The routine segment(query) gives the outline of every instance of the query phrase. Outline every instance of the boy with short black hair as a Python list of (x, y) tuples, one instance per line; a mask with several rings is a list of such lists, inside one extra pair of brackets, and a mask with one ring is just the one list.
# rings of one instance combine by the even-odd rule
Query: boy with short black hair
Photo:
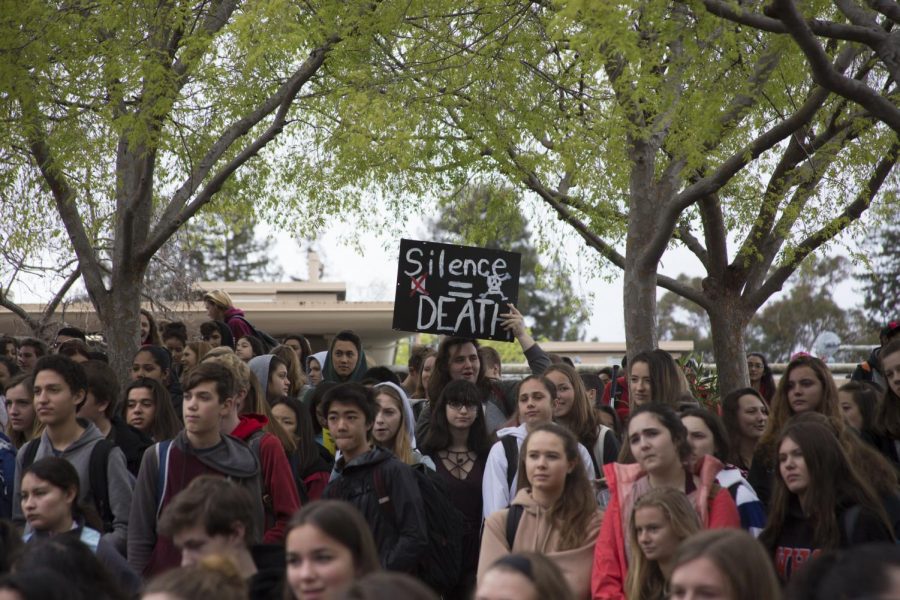
[[(355, 383), (343, 383), (329, 390), (323, 401), (323, 412), (326, 416), (328, 427), (342, 456), (335, 465), (336, 479), (331, 480), (322, 497), (349, 501), (358, 508), (372, 529), (382, 565), (385, 569), (415, 573), (428, 543), (426, 518), (422, 499), (413, 471), (390, 452), (373, 444), (372, 433), (376, 412), (376, 405), (370, 389)], [(391, 517), (387, 514), (383, 505), (387, 500), (392, 504)], [(379, 488), (383, 488), (386, 496), (380, 497)]]
[[(98, 514), (104, 522), (105, 535), (124, 556), (129, 522), (129, 510), (132, 500), (132, 479), (128, 472), (122, 451), (108, 443), (97, 427), (89, 420), (77, 418), (77, 412), (87, 396), (88, 379), (83, 367), (65, 356), (51, 355), (40, 358), (34, 369), (33, 395), (36, 418), (46, 427), (40, 437), (29, 442), (20, 449), (16, 462), (16, 476), (13, 497), (13, 520), (20, 524), (25, 523), (20, 503), (21, 474), (25, 468), (37, 460), (49, 456), (57, 456), (68, 460), (79, 474), (80, 484), (79, 502), (96, 506)], [(106, 465), (105, 472), (96, 470), (98, 463)], [(97, 475), (98, 481), (92, 481), (91, 473)], [(101, 486), (103, 474), (107, 481)]]
[(16, 360), (19, 367), (24, 371), (33, 371), (39, 359), (47, 355), (48, 351), (47, 345), (42, 341), (35, 338), (26, 338), (19, 343)]
[(87, 376), (87, 392), (85, 401), (79, 408), (78, 413), (80, 417), (88, 419), (94, 423), (107, 440), (121, 449), (125, 457), (128, 470), (136, 477), (138, 473), (144, 451), (153, 444), (152, 439), (141, 431), (127, 424), (116, 411), (120, 391), (117, 377), (111, 367), (106, 363), (96, 360), (90, 360), (82, 364)]
[(203, 362), (192, 371), (185, 382), (183, 410), (185, 428), (172, 440), (157, 443), (144, 453), (131, 508), (132, 527), (128, 540), (128, 561), (136, 572), (149, 576), (179, 565), (181, 561), (180, 553), (169, 538), (156, 533), (158, 516), (179, 492), (198, 476), (207, 475), (230, 478), (249, 490), (254, 503), (253, 522), (255, 533), (263, 530), (263, 511), (258, 459), (246, 444), (219, 431), (221, 419), (232, 410), (236, 389), (234, 376), (228, 368), (216, 362)]
[(181, 566), (192, 566), (208, 556), (219, 555), (231, 559), (243, 578), (247, 581), (250, 600), (280, 598), (282, 594), (282, 582), (285, 566), (284, 545), (254, 544), (259, 535), (253, 528), (254, 503), (246, 489), (224, 478), (204, 475), (196, 478), (184, 490), (177, 494), (163, 512), (159, 522), (159, 532), (171, 538), (182, 553)]

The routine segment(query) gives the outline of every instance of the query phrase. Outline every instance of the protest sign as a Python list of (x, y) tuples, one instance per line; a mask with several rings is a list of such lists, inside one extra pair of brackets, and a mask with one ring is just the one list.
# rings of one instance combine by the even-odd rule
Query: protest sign
[(398, 330), (437, 333), (446, 335), (507, 341), (512, 339), (512, 335), (500, 326), (500, 315), (508, 312), (508, 304), (517, 304), (521, 254), (484, 248), (401, 239), (392, 329)]

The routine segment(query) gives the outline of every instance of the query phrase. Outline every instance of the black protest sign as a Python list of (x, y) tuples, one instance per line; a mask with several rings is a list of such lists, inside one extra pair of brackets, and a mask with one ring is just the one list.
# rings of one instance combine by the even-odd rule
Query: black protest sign
[(512, 340), (512, 335), (500, 325), (500, 315), (509, 312), (508, 304), (517, 304), (521, 254), (483, 248), (401, 239), (392, 329), (507, 341)]

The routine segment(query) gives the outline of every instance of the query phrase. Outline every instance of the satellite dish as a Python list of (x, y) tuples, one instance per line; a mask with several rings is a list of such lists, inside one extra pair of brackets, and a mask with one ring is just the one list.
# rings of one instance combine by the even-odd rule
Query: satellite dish
[(824, 331), (816, 337), (813, 343), (813, 350), (815, 354), (825, 362), (829, 362), (829, 359), (834, 356), (839, 349), (841, 343), (841, 339), (836, 333), (829, 331)]

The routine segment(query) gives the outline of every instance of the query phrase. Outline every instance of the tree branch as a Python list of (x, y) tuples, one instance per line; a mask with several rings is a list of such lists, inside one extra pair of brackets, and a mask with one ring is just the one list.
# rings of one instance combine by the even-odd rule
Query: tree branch
[(773, 294), (780, 290), (786, 281), (807, 256), (832, 239), (860, 217), (869, 207), (900, 156), (900, 142), (895, 141), (885, 157), (879, 162), (864, 188), (852, 203), (847, 206), (844, 211), (801, 242), (792, 256), (790, 261), (773, 272), (764, 284), (747, 298), (748, 306), (755, 310), (760, 306)]

